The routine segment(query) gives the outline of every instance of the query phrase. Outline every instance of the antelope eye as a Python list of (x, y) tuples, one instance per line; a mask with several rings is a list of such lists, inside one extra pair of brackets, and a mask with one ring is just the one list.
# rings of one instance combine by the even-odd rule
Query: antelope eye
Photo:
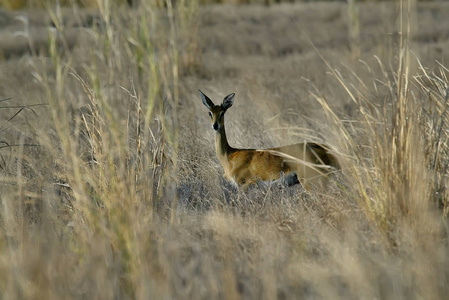
[(212, 114), (209, 110), (209, 113), (208, 113), (211, 118), (212, 118)]

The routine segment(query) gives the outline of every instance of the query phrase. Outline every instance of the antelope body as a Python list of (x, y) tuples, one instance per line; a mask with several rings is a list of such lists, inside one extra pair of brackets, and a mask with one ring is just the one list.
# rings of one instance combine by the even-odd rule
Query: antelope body
[(328, 151), (325, 146), (314, 143), (300, 143), (276, 148), (260, 150), (252, 149), (238, 149), (231, 147), (228, 143), (224, 123), (224, 114), (233, 104), (235, 94), (233, 93), (225, 97), (221, 105), (216, 105), (206, 95), (199, 91), (203, 103), (209, 110), (209, 114), (215, 134), (215, 145), (217, 156), (223, 167), (224, 171), (224, 177), (233, 182), (244, 189), (253, 184), (261, 182), (269, 182), (283, 179), (286, 184), (291, 185), (299, 183), (308, 190), (327, 186), (328, 176), (333, 170), (339, 169), (338, 159)]

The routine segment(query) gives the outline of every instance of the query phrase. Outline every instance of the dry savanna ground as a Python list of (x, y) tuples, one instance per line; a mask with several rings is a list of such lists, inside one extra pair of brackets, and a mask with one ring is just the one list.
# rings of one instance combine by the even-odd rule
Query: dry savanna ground
[[(449, 159), (448, 80), (449, 40), (449, 2), (326, 2), (236, 5), (227, 4), (199, 5), (197, 1), (180, 1), (162, 7), (143, 1), (133, 9), (116, 1), (98, 1), (96, 10), (45, 4), (43, 10), (0, 11), (0, 298), (5, 299), (445, 299), (449, 295), (448, 178)], [(229, 144), (244, 148), (267, 148), (306, 140), (325, 143), (337, 152), (343, 167), (326, 190), (308, 193), (299, 186), (287, 187), (277, 184), (240, 192), (222, 178), (223, 171), (215, 155), (214, 138), (207, 111), (199, 99), (198, 88), (218, 103), (229, 93), (237, 93), (234, 104), (225, 115)]]

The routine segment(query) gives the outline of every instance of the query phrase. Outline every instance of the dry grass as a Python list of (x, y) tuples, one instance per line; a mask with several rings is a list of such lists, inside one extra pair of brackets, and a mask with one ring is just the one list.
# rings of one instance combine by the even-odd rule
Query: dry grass
[[(390, 3), (359, 5), (357, 14), (348, 16), (348, 7), (342, 3), (312, 3), (246, 7), (222, 6), (197, 7), (197, 1), (178, 1), (178, 5), (162, 10), (148, 3), (132, 11), (105, 0), (98, 11), (49, 7), (47, 12), (28, 12), (29, 28), (9, 14), (0, 15), (6, 24), (0, 33), (2, 58), (0, 66), (0, 99), (12, 99), (0, 102), (1, 125), (0, 130), (0, 292), (2, 298), (61, 299), (187, 299), (295, 299), (300, 298), (347, 299), (355, 298), (402, 299), (419, 298), (444, 299), (449, 292), (447, 169), (448, 165), (448, 86), (446, 17), (449, 6), (441, 3), (421, 4), (407, 12), (407, 1), (402, 10)], [(240, 193), (224, 180), (214, 152), (212, 132), (206, 112), (196, 91), (200, 88), (217, 101), (231, 92), (236, 92), (235, 104), (226, 115), (228, 139), (236, 147), (270, 147), (306, 139), (328, 143), (340, 152), (344, 169), (330, 189), (320, 194), (307, 194), (298, 186), (290, 188), (275, 185)], [(420, 26), (407, 27), (416, 12)], [(359, 34), (352, 27), (358, 17)]]

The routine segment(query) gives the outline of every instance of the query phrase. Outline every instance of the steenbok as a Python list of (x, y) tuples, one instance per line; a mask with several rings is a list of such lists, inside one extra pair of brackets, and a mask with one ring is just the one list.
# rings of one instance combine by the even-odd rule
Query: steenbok
[(224, 122), (224, 114), (233, 104), (235, 94), (233, 93), (225, 97), (221, 105), (215, 105), (208, 96), (199, 91), (203, 103), (209, 110), (209, 115), (211, 119), (212, 127), (215, 132), (215, 142), (216, 154), (224, 169), (224, 177), (245, 190), (252, 184), (258, 184), (262, 182), (271, 182), (281, 179), (288, 185), (292, 185), (300, 183), (304, 189), (308, 190), (325, 188), (328, 182), (328, 175), (340, 168), (337, 158), (331, 153), (327, 147), (316, 143), (311, 143), (305, 142), (276, 148), (259, 150), (255, 149), (237, 149), (230, 146), (227, 140)]

